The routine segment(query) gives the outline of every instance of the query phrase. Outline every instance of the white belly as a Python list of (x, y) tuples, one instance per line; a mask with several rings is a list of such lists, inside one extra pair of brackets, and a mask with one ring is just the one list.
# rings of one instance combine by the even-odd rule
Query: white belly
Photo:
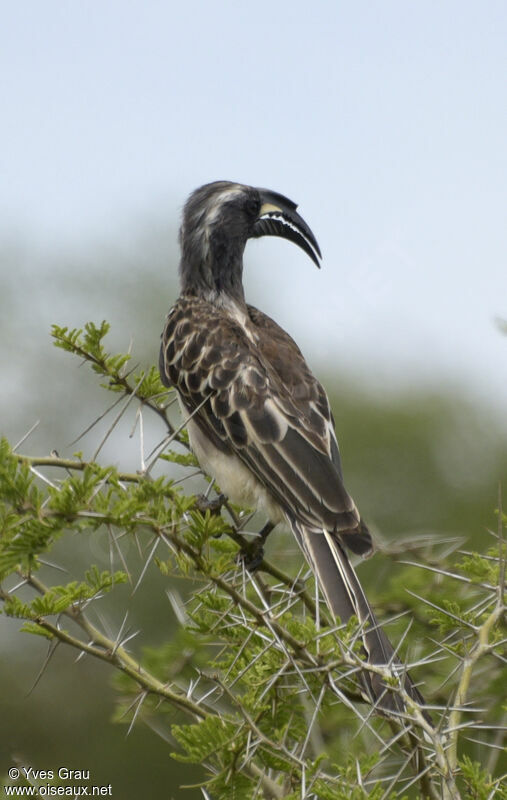
[(187, 428), (192, 449), (203, 471), (216, 480), (220, 488), (234, 503), (245, 507), (257, 509), (265, 513), (269, 520), (275, 524), (283, 520), (284, 515), (280, 507), (256, 478), (237, 456), (224, 454), (218, 450), (204, 437), (193, 419), (188, 421)]

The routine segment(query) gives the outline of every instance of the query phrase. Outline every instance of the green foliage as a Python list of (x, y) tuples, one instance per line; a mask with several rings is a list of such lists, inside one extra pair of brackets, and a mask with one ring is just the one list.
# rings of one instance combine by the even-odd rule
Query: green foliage
[(215, 716), (207, 719), (197, 725), (173, 725), (172, 733), (185, 752), (175, 752), (171, 755), (179, 760), (197, 763), (206, 762), (217, 755), (222, 756), (224, 751), (235, 752), (236, 725), (229, 723), (222, 717)]
[(507, 798), (507, 784), (500, 785), (496, 782), (492, 781), (488, 771), (477, 762), (465, 755), (460, 762), (460, 766), (463, 779), (467, 792), (467, 797), (477, 800), (488, 800), (493, 797), (497, 800), (501, 800)]
[[(238, 516), (198, 510), (194, 497), (185, 493), (183, 482), (141, 473), (124, 473), (111, 466), (86, 461), (80, 452), (72, 459), (19, 457), (4, 439), (0, 443), (0, 599), (5, 613), (23, 621), (23, 631), (62, 642), (111, 664), (118, 700), (115, 720), (134, 725), (140, 718), (156, 726), (170, 724), (174, 759), (201, 766), (208, 797), (248, 800), (268, 798), (347, 800), (425, 797), (488, 798), (501, 789), (494, 775), (499, 771), (493, 737), (503, 718), (497, 695), (502, 691), (503, 596), (497, 586), (505, 571), (505, 545), (499, 541), (485, 552), (441, 553), (434, 541), (406, 542), (385, 554), (390, 573), (376, 604), (380, 617), (399, 617), (389, 635), (406, 633), (405, 611), (414, 622), (401, 649), (417, 653), (424, 693), (436, 708), (439, 727), (432, 730), (417, 713), (405, 720), (408, 733), (374, 713), (361, 700), (363, 656), (355, 618), (343, 626), (330, 618), (322, 602), (316, 611), (314, 586), (296, 579), (296, 568), (287, 557), (265, 560), (255, 576), (245, 571), (241, 554), (250, 544)], [(92, 624), (88, 613), (129, 578), (126, 553), (111, 551), (121, 569), (89, 567), (83, 580), (49, 584), (45, 558), (61, 537), (73, 534), (83, 539), (97, 532), (117, 542), (132, 541), (147, 555), (141, 576), (156, 568), (185, 588), (186, 602), (173, 599), (179, 622), (174, 634), (157, 646), (138, 648), (121, 629), (116, 637)], [(188, 438), (167, 415), (165, 391), (154, 368), (128, 375), (129, 354), (109, 355), (105, 346), (108, 324), (89, 324), (82, 330), (54, 327), (55, 345), (88, 362), (107, 388), (152, 410), (164, 433), (187, 450)], [(470, 729), (488, 758), (488, 770), (471, 759), (464, 733)], [(167, 453), (161, 459), (192, 471), (196, 463), (192, 453)], [(421, 566), (397, 565), (409, 551)], [(480, 707), (483, 726), (475, 730), (473, 707)], [(401, 691), (389, 669), (382, 678)], [(52, 479), (38, 479), (49, 468)]]
[[(490, 548), (483, 557), (476, 553), (465, 556), (456, 566), (460, 571), (470, 579), (472, 583), (486, 583), (493, 586), (497, 585), (499, 578), (499, 573), (500, 565), (498, 557), (498, 548)], [(507, 558), (507, 547), (504, 543), (503, 548), (503, 559)]]
[(199, 466), (196, 457), (191, 453), (182, 454), (180, 453), (170, 452), (168, 453), (164, 453), (160, 456), (161, 460), (182, 465), (183, 466)]
[(35, 486), (34, 477), (28, 466), (20, 463), (11, 452), (8, 442), (4, 439), (0, 439), (0, 483), (2, 492), (0, 510), (1, 537), (0, 542), (0, 579), (5, 578), (19, 565), (29, 571), (37, 567), (37, 556), (48, 548), (50, 542), (55, 540), (61, 533), (63, 525), (60, 520), (48, 517), (43, 509), (44, 494)]
[[(75, 606), (79, 606), (92, 599), (101, 593), (111, 591), (115, 584), (124, 583), (127, 579), (126, 574), (118, 570), (114, 574), (107, 571), (100, 571), (94, 564), (86, 573), (84, 582), (73, 581), (65, 585), (55, 585), (37, 597), (30, 603), (24, 603), (16, 596), (11, 594), (4, 602), (4, 612), (9, 616), (35, 621), (43, 617), (60, 614)], [(28, 632), (34, 632), (33, 626), (25, 625), (23, 629)], [(40, 633), (40, 629), (35, 632)]]
[(131, 358), (130, 354), (121, 353), (112, 355), (108, 353), (104, 347), (103, 341), (109, 331), (110, 327), (108, 323), (104, 321), (98, 326), (91, 322), (87, 323), (84, 329), (70, 329), (53, 324), (52, 333), (55, 346), (80, 357), (89, 363), (94, 372), (108, 380), (102, 385), (114, 392), (135, 392), (136, 396), (145, 401), (152, 400), (168, 393), (161, 381), (158, 370), (154, 365), (143, 371), (135, 372), (129, 376), (125, 368)]

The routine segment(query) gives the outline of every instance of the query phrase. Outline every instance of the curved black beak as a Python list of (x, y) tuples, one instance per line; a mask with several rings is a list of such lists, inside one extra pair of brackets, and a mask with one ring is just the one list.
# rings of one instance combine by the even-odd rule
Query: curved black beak
[(254, 225), (251, 237), (257, 238), (266, 235), (279, 236), (295, 243), (308, 254), (316, 266), (320, 268), (321, 251), (313, 233), (301, 216), (296, 212), (297, 204), (280, 194), (264, 189), (258, 189), (261, 200), (261, 207), (258, 218)]

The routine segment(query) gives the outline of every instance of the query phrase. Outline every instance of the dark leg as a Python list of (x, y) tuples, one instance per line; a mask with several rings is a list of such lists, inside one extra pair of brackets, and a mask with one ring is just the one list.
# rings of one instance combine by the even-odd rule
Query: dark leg
[(251, 542), (247, 550), (245, 549), (242, 554), (243, 561), (249, 572), (253, 572), (258, 569), (262, 562), (264, 555), (264, 545), (268, 536), (276, 525), (269, 520), (264, 526), (257, 537)]
[(202, 494), (196, 497), (195, 506), (197, 510), (204, 514), (208, 511), (214, 515), (220, 513), (223, 506), (227, 500), (226, 496), (223, 494), (218, 495), (214, 500), (210, 500), (204, 495)]

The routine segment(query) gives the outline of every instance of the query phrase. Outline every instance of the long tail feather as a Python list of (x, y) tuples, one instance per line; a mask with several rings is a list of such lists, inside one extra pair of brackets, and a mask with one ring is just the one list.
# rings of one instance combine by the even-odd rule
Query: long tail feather
[[(377, 621), (350, 561), (344, 549), (336, 536), (326, 531), (310, 530), (294, 520), (291, 525), (294, 534), (317, 579), (330, 611), (345, 624), (354, 614), (360, 623), (362, 640), (367, 661), (372, 665), (388, 667), (390, 672), (399, 679), (401, 684), (410, 697), (419, 704), (424, 706), (424, 699), (400, 661), (392, 645)], [(362, 684), (369, 700), (375, 704), (379, 710), (385, 713), (403, 713), (405, 709), (399, 693), (388, 688), (384, 683), (380, 675), (365, 670), (362, 674)], [(431, 722), (429, 714), (423, 711), (427, 720)]]

